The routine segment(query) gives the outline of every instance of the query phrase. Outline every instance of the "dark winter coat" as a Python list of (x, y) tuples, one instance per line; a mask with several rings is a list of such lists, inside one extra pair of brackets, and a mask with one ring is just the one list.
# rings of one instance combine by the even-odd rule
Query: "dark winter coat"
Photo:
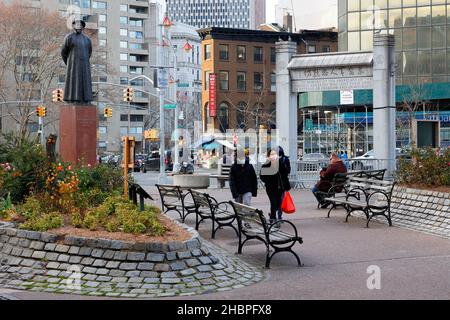
[[(262, 174), (263, 169), (261, 171), (260, 179), (264, 182), (267, 192), (281, 192), (290, 191), (291, 188), (288, 176), (287, 170), (281, 159), (279, 161), (279, 169), (277, 173), (273, 175)], [(261, 167), (264, 168), (271, 168), (271, 162), (268, 162)]]
[(343, 162), (342, 160), (331, 164), (329, 164), (327, 168), (321, 172), (321, 180), (317, 183), (316, 187), (317, 187), (319, 191), (326, 192), (330, 191), (329, 190), (332, 186), (332, 179), (333, 181), (335, 175), (339, 173), (347, 173), (347, 168)]
[(233, 164), (230, 170), (230, 175), (229, 179), (231, 192), (234, 199), (238, 198), (241, 195), (251, 192), (253, 197), (257, 197), (257, 178), (256, 173), (253, 166), (247, 162), (244, 164)]
[(291, 172), (291, 168), (290, 161), (289, 157), (285, 155), (284, 149), (280, 146), (279, 149), (279, 155), (281, 162), (285, 165), (288, 176)]
[(91, 102), (93, 99), (92, 88), (91, 69), (89, 61), (92, 53), (92, 44), (90, 39), (82, 33), (78, 34), (74, 32), (65, 36), (64, 44), (61, 51), (61, 55), (67, 67), (66, 77), (65, 82), (64, 101), (69, 102), (78, 102), (76, 103)]

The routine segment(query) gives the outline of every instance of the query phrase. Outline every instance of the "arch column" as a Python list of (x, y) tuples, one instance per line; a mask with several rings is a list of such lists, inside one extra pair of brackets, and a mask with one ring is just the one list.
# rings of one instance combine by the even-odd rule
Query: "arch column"
[(297, 94), (292, 92), (292, 84), (290, 74), (290, 72), (287, 67), (292, 58), (297, 52), (297, 43), (290, 41), (281, 41), (276, 43), (276, 111), (277, 115), (276, 119), (278, 138), (280, 146), (282, 146), (286, 153), (291, 159), (291, 166), (293, 174), (297, 172), (297, 162), (296, 164), (298, 150), (297, 119), (298, 106), (297, 105)]

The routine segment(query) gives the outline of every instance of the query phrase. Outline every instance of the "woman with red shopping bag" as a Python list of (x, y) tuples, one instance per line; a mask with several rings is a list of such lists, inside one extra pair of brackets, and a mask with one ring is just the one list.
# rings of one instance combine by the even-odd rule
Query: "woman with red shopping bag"
[(292, 200), (288, 193), (291, 189), (288, 177), (287, 169), (283, 163), (279, 158), (278, 151), (272, 150), (268, 155), (268, 160), (262, 167), (260, 175), (261, 179), (264, 183), (266, 188), (266, 192), (269, 198), (271, 206), (270, 215), (270, 223), (272, 224), (277, 221), (277, 211), (281, 208), (283, 195), (286, 192), (285, 198), (289, 198)]

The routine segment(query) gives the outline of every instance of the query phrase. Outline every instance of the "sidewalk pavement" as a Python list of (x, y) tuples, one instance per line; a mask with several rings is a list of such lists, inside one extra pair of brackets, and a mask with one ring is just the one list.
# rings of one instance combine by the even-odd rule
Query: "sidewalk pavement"
[[(226, 292), (176, 299), (205, 299), (209, 300), (232, 299), (236, 300), (271, 299), (285, 300), (322, 299), (384, 299), (388, 300), (405, 299), (450, 299), (450, 241), (420, 233), (373, 222), (370, 229), (365, 228), (365, 220), (358, 218), (351, 218), (349, 223), (344, 223), (345, 215), (343, 210), (337, 210), (330, 219), (325, 218), (327, 210), (317, 210), (315, 201), (310, 191), (291, 191), (297, 208), (297, 214), (284, 216), (296, 225), (304, 241), (303, 245), (297, 245), (294, 249), (300, 256), (304, 267), (298, 268), (294, 257), (288, 253), (280, 253), (273, 258), (270, 271), (263, 269), (265, 258), (265, 246), (253, 240), (246, 245), (240, 258), (264, 271), (266, 279), (252, 286)], [(202, 237), (234, 255), (237, 250), (238, 240), (231, 227), (218, 231), (215, 241), (210, 239), (210, 222), (201, 225), (199, 231)], [(91, 299), (88, 297), (66, 296), (41, 293), (8, 291), (7, 295), (22, 299)], [(380, 289), (369, 290), (367, 284), (373, 274), (367, 272), (374, 266), (380, 270)], [(264, 190), (259, 190), (259, 195), (251, 204), (267, 212), (269, 202)], [(230, 189), (211, 189), (206, 191), (221, 201), (230, 200)], [(155, 187), (146, 187), (156, 199), (160, 199)], [(185, 222), (189, 225), (194, 226), (195, 217), (191, 215)], [(179, 218), (177, 214), (172, 212), (170, 217)]]

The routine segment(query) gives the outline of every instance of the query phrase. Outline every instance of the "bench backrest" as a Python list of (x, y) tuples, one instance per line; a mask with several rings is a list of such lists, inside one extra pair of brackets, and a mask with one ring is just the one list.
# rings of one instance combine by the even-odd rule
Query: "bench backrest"
[(232, 166), (231, 165), (221, 164), (219, 168), (219, 175), (229, 176), (231, 169)]
[(267, 223), (262, 211), (258, 209), (247, 206), (231, 201), (230, 202), (236, 216), (238, 223), (239, 230), (245, 234), (255, 233), (255, 230), (259, 230), (264, 232), (264, 236), (267, 237)]
[(209, 195), (195, 190), (190, 190), (194, 203), (197, 209), (204, 208), (209, 209), (210, 211), (214, 210), (214, 206), (217, 205), (217, 201)]
[(179, 186), (165, 185), (159, 185), (157, 184), (156, 186), (158, 190), (163, 204), (166, 200), (167, 199), (182, 200), (183, 195), (181, 190)]
[(354, 177), (350, 179), (350, 186), (349, 190), (354, 193), (356, 192), (363, 196), (368, 198), (363, 200), (368, 201), (370, 206), (385, 207), (389, 206), (391, 199), (393, 190), (395, 185), (395, 181), (389, 181), (379, 180), (372, 178), (366, 178)]
[(361, 171), (361, 174), (358, 176), (361, 177), (366, 178), (379, 180), (383, 180), (386, 172), (388, 170), (384, 169), (381, 169), (383, 170), (375, 170), (365, 171)]

